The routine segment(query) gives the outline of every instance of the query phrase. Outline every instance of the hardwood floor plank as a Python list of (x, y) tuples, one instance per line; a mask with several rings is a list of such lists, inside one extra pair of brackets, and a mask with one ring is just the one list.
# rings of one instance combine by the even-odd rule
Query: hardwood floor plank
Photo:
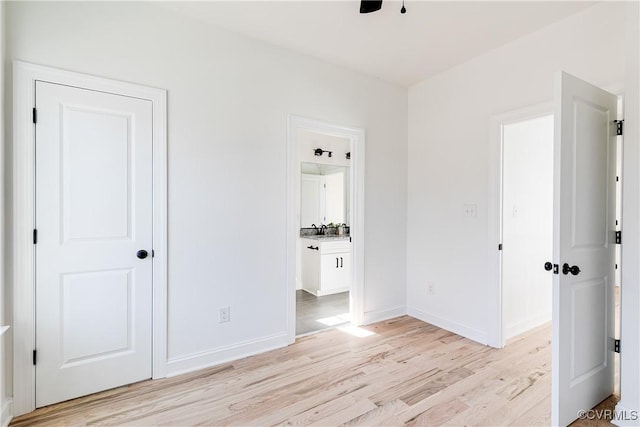
[[(324, 425), (337, 425), (354, 418), (374, 408), (376, 406), (367, 399), (362, 399), (354, 395), (345, 395), (329, 401), (308, 410), (288, 419), (283, 425), (285, 426), (318, 425), (321, 420), (325, 419)], [(330, 418), (334, 417), (334, 423), (326, 423), (326, 419)], [(339, 413), (343, 414), (336, 419), (335, 416)]]
[(342, 425), (347, 422), (362, 415), (378, 408), (377, 406), (367, 399), (359, 399), (350, 406), (342, 410), (328, 416), (329, 417), (322, 418), (313, 423), (312, 425), (323, 426), (337, 426)]
[(450, 419), (456, 415), (469, 409), (468, 405), (456, 399), (446, 401), (434, 406), (433, 407), (410, 420), (404, 425), (409, 426), (438, 426), (443, 425), (450, 421)]
[(548, 393), (551, 386), (551, 376), (549, 372), (545, 372), (530, 388), (507, 401), (493, 412), (486, 417), (477, 420), (479, 425), (494, 425), (499, 422), (501, 422), (511, 425), (517, 424), (524, 425), (529, 425), (537, 419), (541, 417), (546, 417), (550, 420), (550, 403), (548, 397)]
[[(405, 403), (398, 399), (387, 402), (381, 406), (377, 406), (373, 409), (361, 415), (350, 420), (343, 424), (345, 426), (390, 426), (391, 424), (386, 421), (395, 414), (404, 410), (408, 407)], [(395, 425), (401, 425), (404, 423), (399, 423)]]
[(410, 406), (440, 391), (445, 389), (452, 384), (473, 374), (473, 372), (465, 368), (456, 368), (447, 372), (441, 372), (437, 375), (435, 375), (423, 385), (400, 397), (400, 399)]

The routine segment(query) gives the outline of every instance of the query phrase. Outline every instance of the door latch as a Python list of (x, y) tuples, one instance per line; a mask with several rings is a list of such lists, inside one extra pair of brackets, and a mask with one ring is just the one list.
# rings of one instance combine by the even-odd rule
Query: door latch
[(552, 264), (551, 262), (547, 262), (544, 264), (544, 268), (546, 271), (550, 271), (553, 270), (553, 274), (558, 274), (558, 264)]

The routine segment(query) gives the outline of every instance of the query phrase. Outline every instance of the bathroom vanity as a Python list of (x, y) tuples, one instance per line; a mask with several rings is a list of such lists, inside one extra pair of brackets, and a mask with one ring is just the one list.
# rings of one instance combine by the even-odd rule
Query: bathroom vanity
[(301, 279), (302, 289), (316, 296), (320, 296), (349, 291), (351, 282), (351, 246), (350, 236), (322, 235), (301, 237)]

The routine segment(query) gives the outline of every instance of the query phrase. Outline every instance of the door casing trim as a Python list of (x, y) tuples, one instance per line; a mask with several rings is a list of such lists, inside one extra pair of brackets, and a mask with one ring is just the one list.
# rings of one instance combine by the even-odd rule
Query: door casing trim
[(35, 249), (32, 238), (35, 221), (35, 127), (32, 122), (32, 110), (35, 104), (35, 81), (42, 81), (144, 99), (152, 102), (153, 163), (153, 247), (155, 254), (153, 261), (152, 378), (166, 377), (167, 345), (167, 94), (165, 90), (88, 75), (19, 61), (14, 61), (13, 66), (13, 223), (12, 231), (13, 265), (12, 287), (13, 293), (13, 394), (14, 412), (16, 416), (33, 411), (35, 407), (35, 367), (32, 362), (32, 352), (35, 348)]
[(502, 251), (498, 250), (498, 245), (502, 243), (503, 236), (502, 229), (502, 219), (503, 163), (503, 126), (510, 124), (542, 117), (554, 114), (552, 103), (542, 103), (506, 112), (492, 117), (491, 140), (489, 155), (490, 174), (489, 181), (488, 217), (489, 231), (488, 247), (489, 297), (488, 313), (491, 313), (489, 326), (488, 345), (498, 349), (505, 346), (506, 342), (504, 334), (502, 266)]

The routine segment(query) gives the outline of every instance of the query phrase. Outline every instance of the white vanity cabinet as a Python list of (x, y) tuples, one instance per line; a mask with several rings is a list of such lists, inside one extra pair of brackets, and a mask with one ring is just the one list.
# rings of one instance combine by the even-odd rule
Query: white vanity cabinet
[(301, 238), (301, 272), (302, 288), (306, 291), (319, 296), (348, 291), (350, 287), (351, 273), (351, 262), (350, 243), (348, 238), (339, 240)]

